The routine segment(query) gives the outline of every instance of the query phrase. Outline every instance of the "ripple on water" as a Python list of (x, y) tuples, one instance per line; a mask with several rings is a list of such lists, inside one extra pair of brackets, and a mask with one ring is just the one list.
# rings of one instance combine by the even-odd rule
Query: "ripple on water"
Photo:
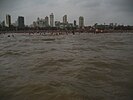
[(1, 58), (3, 56), (19, 56), (23, 55), (24, 52), (18, 51), (14, 51), (10, 50), (8, 51), (7, 51), (0, 53)]
[(40, 36), (35, 34), (31, 36), (25, 35), (15, 35), (15, 38), (0, 37), (0, 83), (0, 100), (62, 100), (122, 100), (131, 100), (132, 94), (132, 74), (133, 68), (132, 57), (132, 37), (131, 33), (122, 35), (123, 34), (83, 34), (77, 35), (72, 35), (50, 36)]

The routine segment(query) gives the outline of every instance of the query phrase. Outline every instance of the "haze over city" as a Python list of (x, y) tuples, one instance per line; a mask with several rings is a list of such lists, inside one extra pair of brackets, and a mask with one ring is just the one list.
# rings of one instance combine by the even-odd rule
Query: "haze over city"
[(38, 18), (37, 17), (43, 18), (50, 15), (50, 13), (54, 13), (55, 17), (55, 20), (62, 20), (62, 15), (63, 17), (66, 13), (68, 16), (68, 20), (69, 22), (73, 22), (73, 20), (77, 20), (78, 22), (78, 17), (80, 16), (84, 16), (85, 20), (85, 25), (92, 25), (95, 23), (101, 23), (99, 24), (108, 23), (117, 23), (127, 25), (133, 25), (133, 17), (132, 19), (133, 13), (133, 9), (132, 4), (133, 6), (133, 1), (131, 0), (11, 0), (0, 0), (0, 21), (1, 21), (5, 20), (5, 16), (6, 14), (10, 14), (12, 17), (12, 22), (14, 22), (17, 18), (19, 16), (24, 16), (25, 18), (25, 24), (30, 25), (34, 21)]
[(0, 0), (0, 100), (133, 100), (133, 84), (133, 22), (133, 0)]

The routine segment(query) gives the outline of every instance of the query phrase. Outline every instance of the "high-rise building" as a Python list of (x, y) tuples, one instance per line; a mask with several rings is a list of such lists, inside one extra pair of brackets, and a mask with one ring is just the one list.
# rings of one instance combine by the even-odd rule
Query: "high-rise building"
[(18, 16), (18, 22), (17, 20), (18, 24), (19, 29), (20, 28), (24, 28), (25, 27), (24, 22), (24, 17), (22, 16)]
[(76, 27), (76, 20), (74, 20), (74, 27)]
[(10, 27), (11, 25), (11, 16), (10, 15), (6, 15), (5, 25), (6, 27)]
[(64, 15), (63, 18), (63, 23), (65, 24), (69, 23), (67, 21), (67, 15)]
[(37, 21), (40, 21), (40, 18), (38, 16)]
[(79, 18), (79, 26), (80, 28), (84, 27), (84, 18), (85, 17), (81, 16)]
[(47, 15), (45, 18), (45, 26), (48, 27), (49, 25), (49, 19)]
[(54, 27), (54, 17), (53, 13), (51, 13), (50, 18), (50, 26), (53, 27)]

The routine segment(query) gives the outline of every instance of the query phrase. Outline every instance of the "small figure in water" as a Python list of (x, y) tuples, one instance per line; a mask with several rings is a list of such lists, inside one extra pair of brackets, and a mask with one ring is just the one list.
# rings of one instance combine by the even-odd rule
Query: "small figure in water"
[(72, 31), (73, 35), (75, 35), (75, 31), (74, 30)]
[(14, 35), (11, 36), (14, 37)]

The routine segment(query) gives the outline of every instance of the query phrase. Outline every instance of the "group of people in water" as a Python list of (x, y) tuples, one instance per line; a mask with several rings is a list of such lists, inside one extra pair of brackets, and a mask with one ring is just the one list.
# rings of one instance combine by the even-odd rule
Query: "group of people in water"
[(67, 31), (64, 32), (58, 31), (53, 32), (55, 31), (48, 32), (44, 31), (45, 32), (35, 32), (33, 31), (29, 32), (28, 31), (29, 35), (39, 34), (40, 35), (44, 35), (48, 34), (53, 35), (62, 35), (66, 34), (67, 35), (73, 33), (71, 34), (75, 35), (75, 31), (74, 30), (72, 31), (71, 32), (69, 31), (70, 32)]
[[(35, 31), (23, 32), (19, 33), (18, 31), (18, 34), (24, 33), (30, 35), (34, 35), (35, 34), (44, 36), (49, 35), (53, 36), (58, 35), (66, 35), (64, 34), (68, 35), (71, 34), (75, 35), (75, 31), (73, 30), (71, 31), (42, 31), (38, 32), (40, 31)], [(0, 32), (0, 35), (5, 34), (3, 35), (7, 34), (7, 37), (15, 37), (15, 35), (11, 33), (16, 33), (14, 32)]]
[[(8, 34), (7, 37), (16, 37), (12, 34)], [(5, 32), (0, 32), (0, 35), (5, 35), (7, 33)]]

